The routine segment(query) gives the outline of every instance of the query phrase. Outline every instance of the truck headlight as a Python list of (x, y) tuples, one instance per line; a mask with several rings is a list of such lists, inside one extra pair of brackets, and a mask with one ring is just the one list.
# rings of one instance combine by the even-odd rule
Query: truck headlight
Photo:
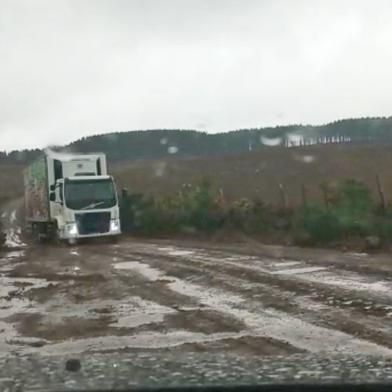
[(120, 223), (119, 219), (114, 219), (116, 220), (111, 220), (110, 223), (110, 231), (113, 232), (119, 232), (120, 230)]
[(78, 230), (77, 225), (76, 223), (70, 223), (72, 224), (67, 224), (65, 227), (66, 232), (70, 235), (75, 236), (78, 234)]

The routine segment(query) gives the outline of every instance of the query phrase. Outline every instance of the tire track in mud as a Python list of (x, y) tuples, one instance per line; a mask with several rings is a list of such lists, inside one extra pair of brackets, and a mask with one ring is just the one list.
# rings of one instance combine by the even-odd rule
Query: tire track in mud
[[(338, 269), (342, 269), (368, 276), (382, 277), (392, 279), (392, 271), (390, 257), (387, 253), (377, 253), (355, 252), (340, 251), (336, 249), (316, 248), (307, 247), (303, 248), (295, 246), (271, 245), (260, 243), (259, 241), (247, 239), (247, 244), (233, 244), (203, 243), (191, 241), (185, 241), (179, 246), (182, 248), (190, 248), (197, 252), (206, 251), (212, 254), (234, 254), (240, 257), (264, 259), (301, 261), (314, 266), (332, 267)], [(173, 241), (161, 240), (159, 245), (150, 241), (146, 245), (155, 245), (159, 247), (173, 247)]]
[[(224, 255), (218, 256), (204, 253), (193, 255), (194, 251), (188, 251), (188, 255), (172, 254), (163, 254), (150, 249), (144, 250), (134, 250), (131, 257), (155, 257), (158, 263), (165, 259), (172, 264), (178, 262), (177, 266), (183, 269), (187, 268), (193, 271), (200, 271), (207, 273), (206, 269), (215, 273), (226, 275), (229, 281), (236, 277), (241, 277), (248, 282), (257, 282), (283, 290), (293, 291), (299, 294), (314, 294), (315, 288), (326, 295), (339, 293), (339, 297), (335, 299), (337, 303), (341, 302), (358, 310), (362, 301), (365, 307), (371, 308), (374, 301), (377, 301), (379, 313), (392, 311), (392, 280), (388, 280), (369, 282), (369, 276), (360, 276), (355, 273), (350, 275), (345, 270), (328, 267), (309, 267), (309, 263), (294, 261), (285, 261), (268, 259), (265, 261), (255, 257), (236, 257)], [(312, 277), (313, 272), (320, 272), (330, 276)], [(266, 264), (273, 268), (263, 268), (259, 264)], [(295, 264), (297, 268), (285, 268)], [(130, 254), (123, 253), (126, 258)], [(351, 302), (349, 296), (354, 297)], [(343, 283), (349, 283), (348, 287)], [(363, 282), (364, 278), (367, 282)]]
[[(325, 328), (309, 323), (298, 317), (293, 317), (290, 313), (278, 311), (272, 308), (255, 309), (254, 307), (262, 307), (262, 303), (251, 301), (238, 294), (238, 290), (226, 291), (219, 287), (210, 288), (203, 285), (197, 285), (162, 272), (163, 264), (156, 270), (156, 264), (160, 263), (162, 254), (143, 254), (137, 250), (121, 256), (125, 260), (140, 257), (150, 259), (144, 262), (134, 261), (128, 262), (129, 270), (138, 272), (148, 279), (166, 279), (172, 281), (168, 285), (172, 290), (198, 299), (204, 305), (219, 312), (231, 314), (244, 321), (253, 330), (262, 336), (267, 336), (280, 341), (285, 341), (298, 348), (316, 352), (322, 351), (333, 352), (362, 352), (382, 353), (387, 356), (391, 355), (391, 350), (370, 342), (355, 338), (336, 329)], [(192, 251), (180, 251), (170, 256), (187, 258), (183, 263), (196, 261), (189, 257)], [(176, 267), (181, 271), (181, 266), (177, 263)], [(151, 257), (156, 258), (155, 262)], [(117, 257), (120, 256), (117, 251)]]
[[(363, 311), (363, 315), (374, 314), (381, 316), (392, 316), (392, 299), (377, 292), (371, 298), (368, 291), (345, 288), (338, 285), (325, 284), (309, 279), (303, 279), (297, 275), (278, 274), (258, 267), (241, 263), (226, 262), (225, 257), (219, 258), (208, 255), (193, 257), (183, 257), (138, 250), (131, 254), (123, 253), (122, 257), (132, 257), (141, 260), (147, 258), (157, 264), (166, 266), (166, 271), (174, 273), (180, 270), (192, 274), (199, 273), (202, 279), (207, 278), (213, 274), (213, 279), (220, 275), (222, 284), (228, 284), (238, 278), (242, 284), (254, 285), (258, 284), (258, 288), (265, 286), (269, 292), (273, 290), (280, 294), (287, 292), (289, 299), (293, 294), (311, 297), (328, 307), (331, 303), (335, 306), (344, 305), (345, 310)], [(293, 263), (298, 264), (300, 262), (287, 262), (275, 261), (276, 265), (285, 265)]]
[[(27, 353), (36, 351), (28, 345), (40, 345), (40, 353), (52, 354), (65, 353), (79, 353), (87, 350), (96, 352), (126, 350), (166, 350), (171, 347), (181, 350), (207, 351), (212, 347), (219, 347), (224, 351), (251, 352), (287, 355), (300, 351), (288, 345), (268, 338), (259, 337), (257, 349), (245, 330), (245, 326), (237, 319), (228, 316), (224, 317), (200, 306), (194, 299), (169, 290), (164, 279), (154, 282), (145, 279), (138, 274), (113, 274), (113, 254), (109, 258), (99, 251), (86, 247), (76, 249), (42, 248), (43, 257), (38, 257), (41, 249), (33, 248), (28, 262), (17, 266), (14, 270), (9, 272), (10, 279), (19, 279), (24, 276), (28, 276), (32, 279), (52, 279), (57, 284), (49, 287), (33, 289), (25, 293), (27, 304), (35, 304), (31, 312), (26, 313), (24, 309), (8, 317), (6, 321), (12, 324), (12, 337), (8, 351)], [(139, 304), (131, 304), (138, 298)], [(99, 320), (94, 314), (100, 315)], [(77, 264), (77, 270), (72, 269)]]
[[(25, 295), (32, 300), (39, 300), (37, 312), (46, 317), (38, 322), (44, 323), (47, 330), (42, 336), (58, 328), (68, 328), (67, 333), (48, 340), (39, 351), (50, 354), (90, 351), (133, 350), (211, 350), (217, 347), (226, 352), (231, 351), (262, 354), (286, 354), (304, 351), (333, 354), (366, 354), (390, 357), (392, 353), (388, 348), (390, 336), (376, 330), (382, 317), (370, 320), (359, 303), (346, 304), (350, 312), (343, 318), (344, 309), (340, 310), (328, 303), (331, 296), (340, 298), (343, 302), (358, 301), (365, 295), (364, 291), (343, 290), (338, 287), (294, 278), (286, 272), (296, 266), (314, 272), (313, 266), (299, 266), (298, 262), (270, 260), (273, 264), (280, 263), (282, 275), (242, 267), (245, 261), (254, 262), (255, 258), (238, 255), (203, 251), (192, 248), (165, 247), (138, 242), (106, 246), (82, 246), (71, 248), (34, 248), (26, 258), (31, 262), (16, 266), (15, 270), (6, 272), (8, 276), (39, 278), (58, 282), (54, 286), (29, 290)], [(86, 333), (80, 334), (81, 329), (68, 331), (77, 320), (86, 323)], [(104, 321), (93, 336), (87, 327), (96, 325), (98, 316)], [(28, 320), (18, 319), (24, 326), (23, 334), (33, 335), (38, 331), (29, 331)], [(363, 318), (367, 326), (360, 329), (355, 321)], [(389, 303), (388, 296), (379, 296), (374, 300)], [(22, 352), (32, 352), (34, 348), (24, 347)], [(362, 311), (355, 315), (353, 308)]]
[[(298, 282), (293, 279), (288, 281), (275, 275), (270, 277), (264, 273), (242, 275), (240, 268), (231, 264), (226, 268), (224, 260), (217, 260), (213, 263), (201, 262), (190, 257), (190, 250), (186, 255), (176, 251), (174, 256), (158, 257), (155, 252), (151, 259), (151, 253), (145, 252), (144, 257), (149, 253), (149, 261), (154, 265), (159, 264), (159, 269), (164, 269), (166, 273), (177, 276), (193, 276), (192, 281), (200, 278), (204, 283), (246, 296), (252, 301), (257, 296), (259, 304), (264, 307), (271, 308), (287, 312), (311, 323), (345, 332), (387, 346), (391, 347), (391, 329), (386, 322), (387, 313), (391, 311), (389, 301), (380, 304), (375, 301), (369, 301), (368, 297), (357, 297), (358, 293), (341, 293), (339, 288), (324, 286), (315, 286), (313, 282)], [(286, 267), (293, 262), (278, 262)], [(143, 252), (135, 251), (143, 260)], [(178, 260), (179, 256), (185, 257), (182, 261)], [(208, 264), (208, 272), (203, 268)], [(306, 267), (309, 271), (313, 268)], [(199, 278), (194, 277), (198, 274)]]

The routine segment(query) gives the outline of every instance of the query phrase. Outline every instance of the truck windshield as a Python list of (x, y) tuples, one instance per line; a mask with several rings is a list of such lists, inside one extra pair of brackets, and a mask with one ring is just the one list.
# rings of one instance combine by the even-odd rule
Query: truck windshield
[(69, 180), (65, 181), (65, 187), (64, 191), (65, 201), (67, 207), (75, 210), (101, 208), (109, 208), (116, 205), (116, 195), (113, 183), (111, 179), (105, 180)]

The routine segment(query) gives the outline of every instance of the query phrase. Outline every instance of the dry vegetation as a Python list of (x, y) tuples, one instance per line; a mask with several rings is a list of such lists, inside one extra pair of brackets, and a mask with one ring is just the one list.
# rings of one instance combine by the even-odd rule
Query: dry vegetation
[[(347, 242), (350, 238), (367, 238), (374, 235), (378, 244), (390, 244), (392, 240), (392, 205), (388, 197), (392, 194), (392, 177), (389, 173), (392, 162), (391, 145), (363, 145), (331, 144), (293, 148), (272, 148), (260, 152), (204, 158), (182, 158), (174, 156), (168, 159), (131, 161), (113, 164), (109, 171), (114, 174), (119, 188), (127, 188), (131, 199), (121, 205), (123, 228), (149, 235), (188, 233), (200, 232), (210, 233), (222, 230), (233, 230), (252, 235), (261, 235), (264, 239), (268, 237), (289, 238), (300, 244), (306, 245)], [(1, 165), (0, 179), (2, 186), (0, 192), (0, 202), (20, 197), (23, 193), (22, 165)], [(381, 211), (376, 182), (377, 173), (381, 178), (387, 202)], [(279, 184), (283, 184), (288, 201), (284, 206), (282, 202)], [(306, 188), (306, 209), (303, 203), (302, 185)]]
[[(268, 203), (276, 203), (279, 199), (278, 183), (282, 183), (286, 188), (290, 204), (296, 205), (301, 201), (301, 185), (306, 185), (309, 200), (320, 200), (322, 196), (320, 192), (320, 183), (327, 181), (339, 181), (345, 179), (356, 179), (366, 184), (372, 192), (376, 193), (376, 173), (380, 174), (387, 198), (392, 194), (392, 177), (390, 173), (392, 165), (392, 145), (363, 145), (331, 144), (286, 149), (278, 147), (259, 152), (217, 157), (179, 158), (174, 157), (165, 159), (129, 161), (115, 164), (109, 169), (115, 176), (119, 187), (127, 187), (130, 193), (139, 193), (157, 195), (172, 195), (185, 183), (199, 184), (203, 178), (208, 177), (214, 185), (222, 189), (225, 197), (230, 201), (244, 197), (251, 198), (257, 197)], [(22, 165), (1, 164), (0, 169), (0, 202), (11, 198), (20, 197), (23, 193)]]
[(172, 195), (185, 183), (199, 184), (203, 178), (209, 178), (213, 184), (222, 189), (225, 197), (230, 201), (244, 197), (251, 198), (257, 197), (266, 202), (276, 204), (279, 200), (279, 191), (278, 184), (284, 184), (290, 204), (295, 205), (301, 202), (301, 185), (305, 184), (309, 200), (321, 201), (322, 196), (319, 185), (324, 182), (339, 182), (346, 179), (355, 179), (365, 183), (375, 196), (376, 190), (376, 173), (380, 175), (387, 198), (392, 194), (392, 178), (390, 172), (392, 165), (392, 145), (336, 145), (331, 144), (293, 148), (273, 148), (260, 152), (220, 157), (198, 158), (174, 158), (162, 160), (137, 161), (119, 164), (111, 168), (120, 187), (127, 187), (130, 193), (138, 193), (158, 195)]

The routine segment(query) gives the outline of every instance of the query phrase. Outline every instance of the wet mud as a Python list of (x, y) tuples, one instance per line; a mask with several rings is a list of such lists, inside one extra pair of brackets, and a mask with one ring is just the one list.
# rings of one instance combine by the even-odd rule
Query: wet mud
[[(284, 248), (284, 255), (269, 254), (256, 248), (214, 247), (171, 241), (146, 241), (124, 238), (117, 244), (86, 243), (76, 246), (32, 245), (15, 237), (13, 245), (0, 253), (0, 356), (38, 353), (50, 355), (93, 353), (153, 351), (158, 352), (227, 352), (244, 355), (290, 355), (299, 353), (365, 355), (392, 359), (392, 264), (389, 272), (385, 261), (380, 261), (380, 271), (372, 258), (363, 255), (344, 256), (345, 262), (340, 262), (338, 253), (313, 250), (314, 260), (307, 249), (303, 258), (297, 249)], [(358, 269), (355, 265), (359, 259), (362, 267)], [(371, 272), (366, 269), (367, 262)]]

